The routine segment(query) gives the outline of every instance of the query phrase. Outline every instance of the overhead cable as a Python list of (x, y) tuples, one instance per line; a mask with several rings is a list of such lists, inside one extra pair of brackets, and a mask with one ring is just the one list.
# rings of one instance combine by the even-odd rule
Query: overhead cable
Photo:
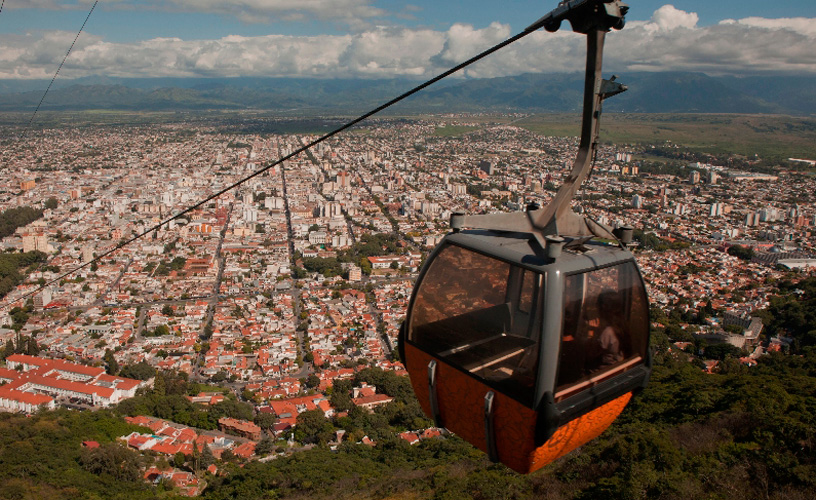
[(73, 48), (98, 2), (98, 0), (93, 4), (80, 29), (77, 34), (49, 84), (44, 93), (40, 101), (34, 111), (31, 118), (22, 133), (20, 138), (24, 138), (35, 118), (37, 113), (41, 106), (47, 94), (57, 77)]

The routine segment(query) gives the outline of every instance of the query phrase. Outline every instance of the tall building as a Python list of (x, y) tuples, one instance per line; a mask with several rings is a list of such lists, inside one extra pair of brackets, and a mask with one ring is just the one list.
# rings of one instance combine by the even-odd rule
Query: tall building
[(348, 281), (355, 282), (361, 281), (362, 275), (361, 268), (355, 265), (350, 265), (348, 269), (349, 275)]
[(779, 220), (779, 210), (775, 208), (771, 207), (767, 207), (760, 209), (759, 213), (760, 221), (763, 222), (774, 222)]
[(81, 249), (81, 259), (82, 263), (86, 263), (91, 261), (94, 258), (93, 253), (94, 248), (90, 245), (84, 245)]
[(23, 251), (26, 252), (36, 251), (49, 252), (48, 237), (40, 232), (39, 234), (24, 234), (22, 237)]
[(713, 217), (722, 216), (724, 211), (724, 204), (722, 203), (714, 203), (710, 206), (709, 215), (709, 216)]
[(758, 213), (754, 212), (746, 215), (745, 221), (745, 225), (751, 227), (757, 226), (760, 221), (760, 217)]
[(161, 203), (169, 206), (174, 204), (174, 199), (175, 199), (173, 191), (163, 192), (160, 198)]
[(48, 287), (43, 289), (40, 293), (34, 296), (34, 307), (38, 309), (42, 309), (52, 301), (53, 297), (53, 293), (52, 288)]
[(342, 171), (337, 174), (336, 180), (338, 188), (350, 188), (350, 177), (346, 171)]
[(348, 236), (344, 234), (339, 234), (341, 235), (336, 235), (332, 236), (331, 247), (338, 249), (347, 248), (351, 246), (351, 242)]
[(258, 218), (258, 210), (253, 207), (248, 206), (243, 208), (243, 219), (247, 222), (252, 223), (257, 222)]
[(335, 201), (330, 202), (319, 204), (318, 210), (319, 217), (339, 218), (343, 216), (341, 203)]

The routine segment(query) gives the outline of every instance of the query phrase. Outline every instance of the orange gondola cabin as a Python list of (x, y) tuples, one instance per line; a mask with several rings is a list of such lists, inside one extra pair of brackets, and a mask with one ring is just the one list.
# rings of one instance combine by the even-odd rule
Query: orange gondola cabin
[(450, 232), (431, 254), (419, 275), (400, 334), (399, 349), (421, 406), (428, 417), (521, 474), (532, 472), (600, 435), (616, 419), (636, 391), (647, 384), (652, 366), (649, 345), (649, 306), (643, 280), (629, 247), (633, 230), (629, 227), (611, 228), (573, 212), (569, 203), (588, 174), (598, 139), (598, 122), (602, 100), (627, 89), (618, 83), (600, 78), (604, 34), (612, 28), (622, 29), (626, 6), (619, 1), (577, 0), (565, 3), (527, 29), (557, 30), (562, 18), (571, 22), (573, 30), (587, 35), (587, 62), (581, 142), (573, 169), (548, 207), (529, 206), (526, 212), (469, 216), (454, 213)]

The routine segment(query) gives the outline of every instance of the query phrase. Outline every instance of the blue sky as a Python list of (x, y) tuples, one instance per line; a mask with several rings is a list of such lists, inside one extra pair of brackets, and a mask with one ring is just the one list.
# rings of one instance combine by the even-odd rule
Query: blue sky
[[(69, 78), (93, 75), (124, 76), (204, 76), (427, 77), (524, 28), (556, 5), (557, 1), (415, 0), (410, 3), (384, 0), (103, 0), (98, 4), (61, 76)], [(739, 2), (631, 0), (627, 28), (610, 36), (608, 60), (614, 70), (691, 70), (723, 74), (752, 74), (762, 73), (813, 74), (816, 68), (816, 1), (804, 0), (776, 2), (745, 0)], [(0, 16), (0, 78), (46, 78), (53, 73), (88, 12), (93, 0), (6, 0)], [(565, 32), (549, 36), (542, 32), (523, 40), (498, 57), (467, 73), (471, 76), (494, 76), (543, 71), (571, 71), (580, 69), (575, 56), (581, 46), (580, 37)]]

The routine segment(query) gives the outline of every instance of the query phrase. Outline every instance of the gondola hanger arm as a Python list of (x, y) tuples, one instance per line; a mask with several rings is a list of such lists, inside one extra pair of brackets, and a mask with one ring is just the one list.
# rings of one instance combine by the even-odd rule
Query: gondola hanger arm
[(563, 20), (570, 21), (573, 31), (587, 35), (587, 52), (580, 145), (571, 171), (550, 204), (543, 208), (514, 213), (479, 215), (473, 216), (456, 214), (450, 219), (453, 230), (467, 228), (530, 233), (543, 245), (543, 239), (550, 235), (615, 237), (609, 228), (574, 213), (569, 206), (577, 190), (588, 176), (598, 141), (601, 106), (603, 100), (626, 90), (625, 86), (615, 81), (614, 77), (609, 80), (602, 79), (602, 60), (605, 36), (609, 30), (623, 28), (628, 6), (619, 0), (573, 0), (561, 2), (558, 7), (528, 27), (528, 31), (543, 28), (552, 32), (558, 30)]

